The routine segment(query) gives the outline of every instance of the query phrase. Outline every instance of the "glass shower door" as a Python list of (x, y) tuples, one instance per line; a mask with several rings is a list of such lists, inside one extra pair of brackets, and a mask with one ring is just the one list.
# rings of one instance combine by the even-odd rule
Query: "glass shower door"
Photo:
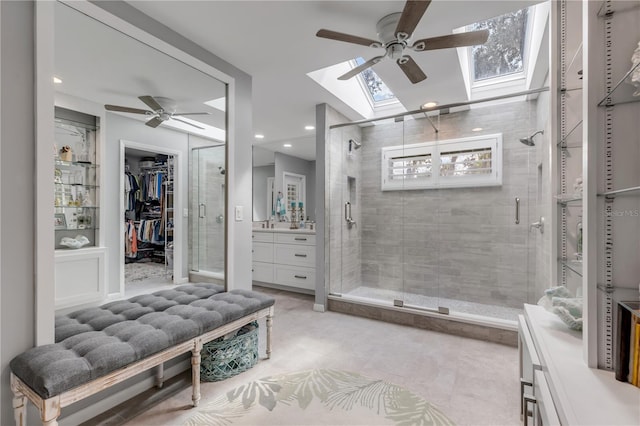
[(218, 278), (224, 278), (225, 264), (225, 157), (225, 145), (218, 146), (202, 147), (192, 149), (192, 176), (191, 199), (192, 225), (192, 271), (210, 274)]

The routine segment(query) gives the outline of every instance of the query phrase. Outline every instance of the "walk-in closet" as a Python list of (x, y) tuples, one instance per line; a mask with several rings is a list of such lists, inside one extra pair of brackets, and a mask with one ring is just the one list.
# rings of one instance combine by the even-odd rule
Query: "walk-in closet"
[(152, 281), (156, 283), (172, 282), (174, 227), (174, 156), (128, 148), (125, 150), (124, 179), (124, 239), (125, 285), (134, 285)]

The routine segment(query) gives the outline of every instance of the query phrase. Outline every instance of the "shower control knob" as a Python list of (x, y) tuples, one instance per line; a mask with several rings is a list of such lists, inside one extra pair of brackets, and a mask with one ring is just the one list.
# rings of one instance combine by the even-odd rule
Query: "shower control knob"
[(539, 221), (531, 223), (529, 226), (529, 231), (531, 231), (531, 229), (535, 228), (539, 230), (541, 234), (544, 233), (544, 218), (542, 217), (540, 217)]

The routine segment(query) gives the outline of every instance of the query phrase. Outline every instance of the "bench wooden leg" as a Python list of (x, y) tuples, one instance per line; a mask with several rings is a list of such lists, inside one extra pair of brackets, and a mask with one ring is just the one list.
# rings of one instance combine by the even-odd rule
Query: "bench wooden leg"
[(26, 426), (26, 407), (27, 399), (25, 395), (19, 390), (15, 381), (15, 376), (11, 375), (11, 389), (14, 395), (13, 400), (13, 406), (15, 422), (16, 426)]
[(164, 364), (162, 363), (156, 367), (155, 380), (155, 386), (159, 389), (163, 387), (164, 377)]
[(268, 360), (271, 356), (272, 346), (272, 329), (273, 317), (274, 309), (272, 308), (266, 318), (266, 357)]
[(42, 401), (41, 413), (41, 417), (43, 426), (57, 426), (58, 424), (57, 419), (60, 414), (60, 401), (59, 396), (57, 397), (50, 398)]
[(194, 349), (192, 351), (191, 363), (192, 365), (192, 388), (193, 386), (192, 396), (193, 406), (196, 407), (198, 406), (201, 396), (200, 391), (200, 372), (201, 356), (201, 352), (203, 345), (201, 340), (197, 338)]

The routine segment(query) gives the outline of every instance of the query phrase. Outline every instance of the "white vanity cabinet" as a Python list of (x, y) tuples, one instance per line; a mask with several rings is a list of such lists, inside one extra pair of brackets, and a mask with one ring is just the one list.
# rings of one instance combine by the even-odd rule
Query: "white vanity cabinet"
[(521, 412), (525, 425), (640, 425), (640, 390), (628, 383), (616, 381), (613, 372), (589, 368), (583, 358), (582, 333), (570, 330), (557, 316), (536, 305), (525, 305), (525, 314), (520, 316), (518, 322), (521, 393)]
[(268, 285), (282, 286), (307, 293), (315, 291), (315, 278), (316, 274), (315, 265), (315, 235), (314, 231), (295, 230), (262, 229), (253, 231), (253, 280)]

